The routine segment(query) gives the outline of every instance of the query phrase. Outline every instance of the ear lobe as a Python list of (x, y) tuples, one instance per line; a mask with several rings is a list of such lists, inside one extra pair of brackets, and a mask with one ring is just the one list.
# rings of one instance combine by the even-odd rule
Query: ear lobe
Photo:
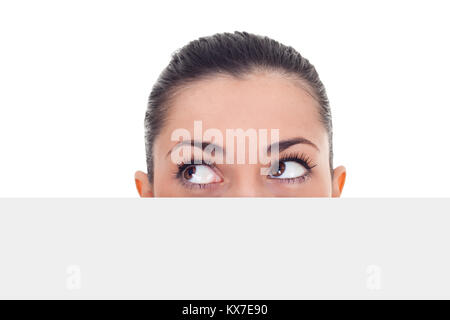
[(141, 171), (137, 171), (135, 174), (135, 180), (136, 188), (141, 198), (142, 197), (153, 197), (153, 192), (152, 187), (148, 179), (148, 178), (147, 174)]
[(343, 190), (346, 178), (346, 170), (344, 166), (340, 166), (334, 169), (332, 185), (332, 197), (340, 197)]
[(135, 178), (135, 182), (137, 190), (140, 196), (142, 197), (142, 183), (140, 182), (141, 181)]
[(344, 173), (340, 175), (338, 179), (339, 190), (341, 194), (345, 183), (346, 176), (346, 172), (342, 172)]

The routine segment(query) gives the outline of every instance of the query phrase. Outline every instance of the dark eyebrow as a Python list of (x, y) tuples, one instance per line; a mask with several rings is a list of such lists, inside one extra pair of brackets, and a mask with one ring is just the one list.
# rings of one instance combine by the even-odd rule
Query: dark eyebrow
[(212, 146), (210, 147), (214, 148), (214, 152), (218, 151), (219, 152), (223, 154), (224, 154), (224, 152), (223, 148), (213, 143), (209, 142), (204, 142), (200, 143), (200, 141), (192, 140), (183, 140), (177, 144), (167, 153), (166, 157), (169, 156), (173, 149), (185, 145), (189, 145), (193, 147), (197, 147), (201, 145), (201, 149), (204, 150), (208, 146)]
[[(299, 144), (306, 144), (311, 146), (320, 151), (320, 149), (314, 143), (307, 139), (302, 137), (296, 137), (290, 139), (282, 140), (278, 142), (279, 148), (279, 152), (281, 152), (294, 145)], [(275, 143), (270, 145), (267, 149), (267, 153), (270, 153)]]

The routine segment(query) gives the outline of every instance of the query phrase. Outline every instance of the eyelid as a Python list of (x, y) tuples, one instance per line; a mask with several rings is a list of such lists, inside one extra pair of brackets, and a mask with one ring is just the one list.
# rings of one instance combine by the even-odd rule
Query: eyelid
[[(213, 185), (216, 185), (222, 182), (223, 182), (224, 179), (222, 175), (218, 170), (215, 164), (215, 163), (202, 159), (198, 159), (196, 160), (202, 163), (194, 163), (194, 159), (193, 159), (188, 163), (183, 163), (177, 164), (178, 169), (175, 175), (177, 180), (185, 186), (188, 187), (192, 188), (193, 187), (197, 187), (201, 189), (207, 188)], [(190, 182), (186, 180), (182, 177), (183, 172), (189, 167), (192, 166), (200, 166), (202, 165), (207, 166), (218, 176), (221, 181), (220, 182), (204, 183), (198, 183)]]
[(306, 171), (303, 175), (296, 177), (287, 178), (283, 178), (271, 177), (271, 175), (267, 175), (267, 178), (275, 183), (292, 184), (300, 184), (310, 180), (312, 175), (312, 169), (318, 165), (313, 163), (312, 159), (305, 153), (285, 153), (279, 157), (279, 162), (293, 162), (297, 163), (303, 167)]
[(310, 156), (309, 157), (306, 153), (302, 153), (290, 152), (291, 153), (286, 153), (281, 155), (278, 160), (280, 162), (284, 162), (293, 161), (298, 163), (305, 167), (308, 171), (312, 171), (310, 170), (317, 166), (317, 164), (313, 162), (313, 161)]
[(186, 168), (189, 166), (196, 165), (204, 165), (208, 166), (212, 168), (216, 168), (216, 164), (214, 162), (206, 160), (207, 159), (198, 159), (192, 158), (191, 160), (187, 161), (183, 161), (177, 164), (178, 169), (183, 168), (185, 169)]
[(267, 178), (276, 183), (285, 183), (290, 184), (299, 183), (303, 183), (307, 181), (311, 178), (311, 174), (312, 173), (308, 172), (304, 175), (299, 177), (291, 178), (280, 178), (282, 179), (272, 178), (269, 177)]

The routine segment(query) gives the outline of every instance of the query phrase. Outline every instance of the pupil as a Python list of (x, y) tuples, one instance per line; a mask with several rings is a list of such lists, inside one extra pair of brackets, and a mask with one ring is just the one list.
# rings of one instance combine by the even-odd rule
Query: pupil
[(192, 177), (195, 173), (196, 171), (196, 167), (194, 166), (190, 166), (192, 167), (188, 167), (184, 172), (184, 178), (188, 180), (192, 178)]

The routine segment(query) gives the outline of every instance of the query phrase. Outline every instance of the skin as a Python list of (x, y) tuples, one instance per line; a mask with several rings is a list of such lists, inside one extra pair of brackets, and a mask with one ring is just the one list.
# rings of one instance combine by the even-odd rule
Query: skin
[[(136, 187), (141, 197), (322, 197), (340, 197), (345, 182), (346, 168), (338, 165), (331, 174), (329, 163), (329, 149), (327, 132), (320, 121), (318, 110), (318, 103), (307, 87), (298, 80), (272, 71), (256, 71), (240, 79), (224, 75), (216, 75), (211, 79), (198, 80), (179, 90), (172, 101), (167, 122), (154, 144), (154, 182), (150, 185), (146, 172), (138, 171), (135, 175)], [(194, 124), (196, 120), (202, 120), (203, 132), (209, 128), (219, 129), (224, 137), (222, 146), (227, 153), (226, 129), (267, 129), (270, 133), (270, 129), (279, 129), (280, 141), (301, 137), (311, 141), (315, 146), (304, 143), (295, 144), (280, 153), (280, 159), (286, 154), (305, 154), (314, 166), (306, 179), (289, 183), (285, 180), (269, 178), (260, 174), (260, 168), (271, 165), (249, 164), (249, 149), (247, 140), (245, 154), (247, 160), (245, 164), (217, 164), (211, 171), (216, 182), (205, 185), (201, 188), (184, 183), (175, 177), (179, 166), (171, 161), (170, 152), (180, 141), (171, 141), (171, 135), (174, 130), (185, 127), (194, 138)], [(296, 163), (291, 162), (289, 168), (302, 169)]]

